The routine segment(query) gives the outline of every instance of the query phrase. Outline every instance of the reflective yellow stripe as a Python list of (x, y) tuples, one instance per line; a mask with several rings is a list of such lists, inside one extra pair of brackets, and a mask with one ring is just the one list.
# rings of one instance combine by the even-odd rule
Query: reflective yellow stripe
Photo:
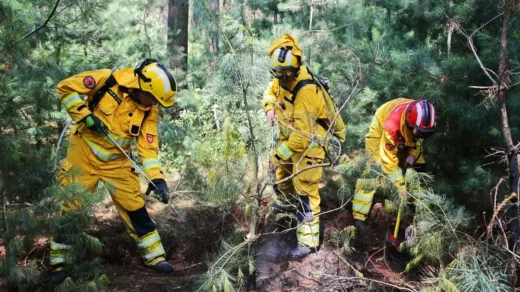
[(102, 161), (107, 161), (112, 160), (121, 156), (121, 154), (115, 153), (111, 153), (95, 143), (82, 136), (84, 140), (88, 145), (96, 156), (98, 158)]
[(161, 168), (161, 166), (158, 160), (159, 159), (153, 158), (147, 158), (142, 160), (142, 164), (145, 171), (150, 169), (157, 168)]
[(72, 249), (72, 245), (63, 244), (54, 242), (51, 242), (51, 250), (59, 250), (68, 249)]
[(403, 172), (399, 169), (397, 170), (392, 172), (388, 175), (390, 179), (394, 182), (396, 182), (396, 181), (404, 179), (402, 173)]
[(73, 258), (71, 256), (71, 251), (73, 247), (72, 245), (64, 244), (55, 242), (51, 240), (50, 262), (51, 265), (66, 264), (70, 264), (73, 262)]
[(307, 224), (302, 224), (297, 227), (297, 233), (302, 234), (314, 234), (319, 233), (319, 224), (311, 224), (313, 225)]
[[(110, 135), (115, 141), (118, 145), (126, 151), (128, 147), (129, 147), (131, 143), (133, 138), (124, 137), (120, 137), (111, 133)], [(105, 139), (109, 144), (114, 145), (114, 143), (107, 137), (105, 137)]]
[(146, 254), (143, 255), (143, 258), (146, 260), (150, 260), (155, 258), (158, 256), (165, 254), (164, 248), (163, 248), (162, 244), (155, 249)]
[(77, 92), (73, 92), (62, 99), (62, 102), (66, 109), (68, 110), (72, 107), (77, 104), (84, 103), (84, 102), (81, 98)]
[(282, 158), (283, 160), (287, 160), (291, 157), (293, 156), (294, 152), (292, 152), (290, 148), (287, 144), (288, 143), (284, 142), (278, 147), (277, 152)]
[(368, 202), (372, 202), (374, 193), (370, 194), (362, 194), (356, 193), (354, 196), (353, 200), (356, 201)]
[(70, 258), (58, 257), (51, 257), (50, 259), (50, 263), (51, 265), (55, 265), (63, 263), (72, 263), (72, 260)]
[(366, 205), (362, 205), (354, 203), (353, 204), (352, 210), (363, 214), (368, 214), (368, 213), (370, 210), (370, 205), (372, 204)]
[(157, 242), (160, 242), (160, 237), (156, 230), (154, 233), (150, 234), (154, 236), (148, 236), (140, 240), (139, 241), (138, 246), (142, 248), (144, 248), (148, 247)]
[(317, 247), (319, 244), (319, 235), (315, 236), (299, 236), (297, 235), (298, 244), (299, 243), (303, 244), (309, 247)]

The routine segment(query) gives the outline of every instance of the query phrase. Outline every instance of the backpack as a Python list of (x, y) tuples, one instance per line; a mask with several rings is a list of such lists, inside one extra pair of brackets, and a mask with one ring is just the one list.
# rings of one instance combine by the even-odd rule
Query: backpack
[[(325, 79), (320, 77), (316, 78), (312, 72), (307, 68), (307, 70), (313, 79), (300, 80), (292, 90), (293, 98), (296, 98), (298, 92), (305, 86), (311, 84), (315, 84), (322, 92), (326, 108), (328, 119), (317, 119), (316, 122), (318, 124), (326, 130), (331, 128), (335, 131), (332, 134), (336, 137), (342, 142), (344, 142), (346, 138), (346, 134), (345, 125), (343, 120), (340, 114), (338, 116), (338, 110), (330, 95), (328, 91), (328, 83)], [(336, 117), (337, 114), (337, 118), (333, 126), (330, 125), (332, 120)]]

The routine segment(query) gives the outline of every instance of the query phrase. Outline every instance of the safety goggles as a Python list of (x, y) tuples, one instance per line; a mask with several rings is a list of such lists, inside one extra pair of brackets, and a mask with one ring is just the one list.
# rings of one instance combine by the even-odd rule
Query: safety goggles
[(287, 82), (291, 80), (296, 76), (296, 72), (295, 68), (283, 68), (285, 69), (278, 68), (274, 68), (276, 69), (271, 69), (270, 72), (273, 77), (278, 79), (282, 81), (283, 82)]

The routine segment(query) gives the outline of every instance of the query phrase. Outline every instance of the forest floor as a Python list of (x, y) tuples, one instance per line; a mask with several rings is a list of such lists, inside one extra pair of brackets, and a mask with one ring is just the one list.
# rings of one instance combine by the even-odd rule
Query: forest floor
[[(109, 196), (94, 209), (95, 223), (87, 232), (100, 239), (103, 244), (102, 260), (106, 268), (105, 273), (111, 282), (106, 291), (197, 291), (200, 286), (197, 278), (207, 270), (206, 254), (217, 252), (221, 242), (233, 229), (233, 225), (244, 226), (245, 219), (243, 210), (237, 208), (230, 214), (206, 207), (198, 208), (190, 201), (176, 201), (176, 207), (182, 214), (174, 212), (171, 206), (162, 204), (148, 197), (147, 207), (151, 216), (155, 221), (167, 253), (167, 260), (173, 265), (175, 272), (169, 275), (161, 274), (143, 265), (133, 239), (127, 233)], [(412, 291), (419, 286), (420, 276), (417, 268), (410, 273), (403, 273), (408, 257), (399, 253), (385, 242), (386, 233), (393, 225), (394, 218), (386, 214), (381, 204), (375, 204), (365, 231), (353, 245), (353, 250), (348, 256), (331, 241), (331, 234), (352, 224), (352, 219), (349, 212), (350, 206), (321, 216), (322, 234), (322, 244), (320, 250), (298, 261), (290, 261), (284, 258), (268, 259), (262, 256), (260, 251), (257, 257), (257, 272), (255, 276), (245, 280), (244, 287), (249, 291), (380, 291), (405, 290)], [(19, 264), (24, 265), (31, 261), (38, 261), (43, 275), (48, 274), (49, 237), (41, 237), (35, 244), (33, 249), (20, 257)], [(295, 232), (281, 234), (282, 247), (288, 249), (295, 244)], [(322, 212), (337, 208), (322, 201)], [(0, 241), (0, 258), (5, 255), (5, 250)], [(5, 285), (0, 278), (0, 291)]]

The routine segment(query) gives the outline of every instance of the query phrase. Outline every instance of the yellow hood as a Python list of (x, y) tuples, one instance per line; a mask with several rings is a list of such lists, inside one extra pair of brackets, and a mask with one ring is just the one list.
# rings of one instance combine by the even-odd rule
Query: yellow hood
[(297, 40), (295, 38), (288, 34), (284, 34), (278, 39), (273, 42), (270, 47), (268, 51), (268, 55), (271, 56), (276, 49), (279, 48), (283, 48), (292, 47), (292, 51), (293, 55), (298, 56), (299, 56), (302, 60), (303, 56), (301, 49), (299, 48)]

